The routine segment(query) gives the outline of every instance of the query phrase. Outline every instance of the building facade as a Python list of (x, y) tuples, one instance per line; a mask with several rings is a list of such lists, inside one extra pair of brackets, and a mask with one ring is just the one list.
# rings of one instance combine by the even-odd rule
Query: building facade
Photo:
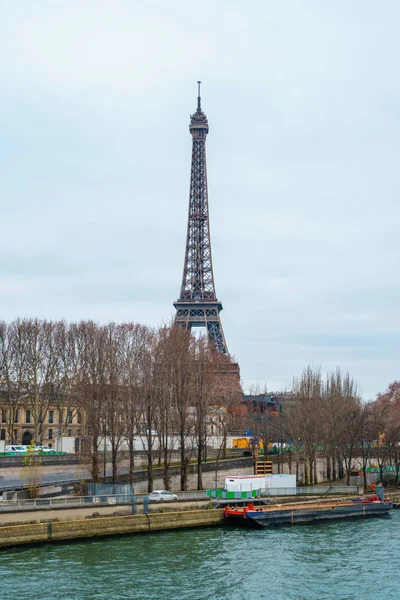
[(20, 401), (16, 406), (12, 406), (2, 403), (0, 398), (0, 440), (4, 441), (5, 445), (12, 444), (16, 444), (29, 445), (33, 441), (38, 444), (47, 445), (52, 448), (56, 448), (56, 441), (58, 437), (66, 436), (70, 437), (81, 438), (84, 434), (84, 426), (82, 414), (79, 410), (72, 408), (62, 408), (56, 403), (48, 405), (42, 416), (39, 410), (39, 415), (36, 422), (31, 408)]

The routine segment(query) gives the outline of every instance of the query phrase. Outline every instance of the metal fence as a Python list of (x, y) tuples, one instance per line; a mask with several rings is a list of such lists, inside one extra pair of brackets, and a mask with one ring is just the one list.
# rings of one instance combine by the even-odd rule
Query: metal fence
[[(58, 487), (67, 486), (81, 482), (83, 478), (68, 478), (60, 480), (60, 479), (40, 481), (40, 487)], [(24, 481), (21, 480), (19, 483), (15, 483), (9, 484), (0, 482), (0, 494), (4, 492), (11, 491), (19, 491), (28, 488), (28, 484)]]
[(121, 495), (116, 496), (110, 495), (108, 496), (87, 496), (66, 498), (41, 498), (31, 499), (9, 500), (0, 502), (0, 512), (21, 511), (30, 511), (46, 509), (65, 508), (75, 508), (92, 506), (130, 504), (132, 504), (133, 499), (132, 495), (123, 496)]
[[(36, 454), (40, 457), (42, 465), (46, 466), (53, 465), (72, 465), (81, 463), (84, 464), (88, 463), (90, 459), (86, 455), (78, 454)], [(16, 456), (0, 456), (0, 468), (17, 467), (23, 467), (23, 460), (24, 456), (20, 455)]]
[[(107, 494), (102, 493), (95, 495), (74, 497), (52, 498), (21, 499), (0, 501), (0, 512), (23, 511), (31, 511), (45, 509), (68, 508), (75, 508), (93, 506), (97, 506), (129, 504), (143, 504), (144, 499), (149, 496), (146, 494), (133, 496), (131, 493), (121, 494)], [(358, 486), (336, 486), (323, 486), (269, 489), (262, 492), (261, 497), (282, 496), (295, 496), (306, 495), (310, 496), (337, 495), (354, 495), (360, 492)], [(194, 490), (192, 491), (178, 492), (178, 499), (183, 501), (198, 500), (203, 500), (207, 499), (207, 490)], [(120, 486), (128, 488), (131, 486)]]
[(102, 502), (103, 498), (111, 497), (115, 497), (118, 502), (123, 502), (126, 497), (133, 497), (133, 489), (132, 485), (128, 484), (119, 484), (97, 483), (88, 483), (88, 492), (89, 496), (94, 496), (99, 497)]
[(192, 491), (179, 491), (175, 493), (178, 495), (178, 500), (188, 500), (205, 499), (207, 496), (206, 490), (194, 490)]
[(275, 496), (298, 495), (315, 495), (320, 496), (325, 495), (333, 495), (337, 494), (344, 495), (348, 494), (353, 495), (359, 493), (359, 489), (358, 486), (348, 486), (335, 485), (331, 486), (314, 486), (290, 488), (276, 488), (263, 490), (261, 496)]

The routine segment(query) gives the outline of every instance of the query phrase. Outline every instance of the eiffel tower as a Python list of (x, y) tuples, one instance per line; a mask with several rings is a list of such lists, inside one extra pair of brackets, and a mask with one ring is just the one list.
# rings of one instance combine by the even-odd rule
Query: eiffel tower
[(206, 137), (209, 131), (208, 120), (201, 107), (200, 82), (198, 82), (197, 110), (190, 118), (189, 130), (192, 136), (192, 155), (187, 235), (185, 256), (182, 281), (179, 299), (173, 304), (176, 309), (175, 325), (191, 329), (195, 327), (206, 327), (208, 338), (216, 350), (222, 354), (229, 355), (220, 318), (220, 312), (223, 308), (221, 303), (216, 296), (212, 263), (209, 218), (206, 157)]

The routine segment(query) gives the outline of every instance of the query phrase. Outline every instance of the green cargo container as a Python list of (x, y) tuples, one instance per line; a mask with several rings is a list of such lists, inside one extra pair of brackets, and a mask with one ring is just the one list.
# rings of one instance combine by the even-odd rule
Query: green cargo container
[(259, 497), (261, 493), (261, 489), (248, 491), (229, 492), (223, 489), (211, 489), (206, 491), (207, 496), (211, 498), (232, 499), (249, 499)]

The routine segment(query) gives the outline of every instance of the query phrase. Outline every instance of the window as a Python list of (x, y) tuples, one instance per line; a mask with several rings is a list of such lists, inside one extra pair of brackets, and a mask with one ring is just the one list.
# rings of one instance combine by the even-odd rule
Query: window
[(18, 408), (15, 412), (14, 417), (14, 423), (18, 423), (18, 411), (19, 413)]
[(14, 429), (14, 443), (17, 443), (18, 433), (17, 429)]
[(72, 429), (68, 429), (68, 433), (67, 433), (69, 437), (72, 437)]
[(49, 429), (48, 434), (48, 438), (49, 440), (53, 439), (53, 429)]
[(61, 410), (59, 410), (59, 423), (62, 424), (63, 422), (63, 411)]
[(79, 410), (77, 413), (77, 420), (78, 424), (81, 424), (81, 413)]
[(40, 409), (39, 416), (39, 423), (42, 423), (43, 421), (42, 409), (41, 411)]
[(68, 411), (67, 416), (67, 422), (68, 424), (72, 424), (72, 411)]
[(6, 423), (7, 422), (6, 415), (6, 410), (4, 409), (2, 409), (2, 413), (1, 420), (2, 423)]
[(31, 423), (31, 412), (30, 410), (26, 410), (26, 423)]
[(6, 431), (5, 429), (1, 429), (0, 435), (0, 439), (3, 440), (7, 439), (6, 438)]
[(53, 410), (49, 410), (49, 422), (51, 425), (54, 421), (54, 412)]

